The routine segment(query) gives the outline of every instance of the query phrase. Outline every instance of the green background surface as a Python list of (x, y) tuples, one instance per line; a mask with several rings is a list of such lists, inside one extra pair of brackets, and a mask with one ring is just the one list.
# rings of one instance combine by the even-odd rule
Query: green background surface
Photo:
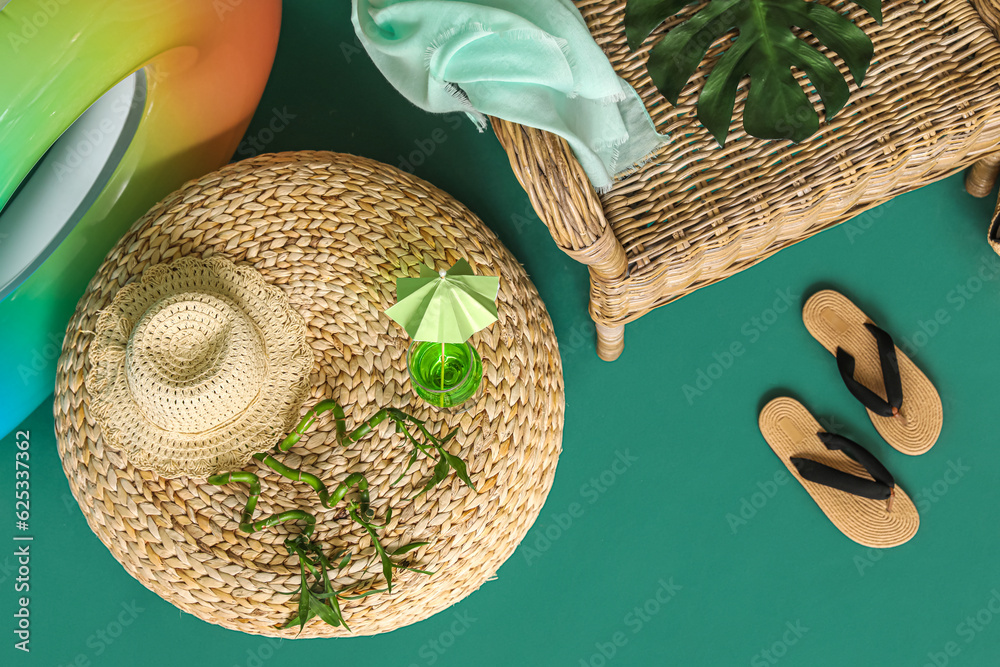
[[(595, 357), (593, 327), (586, 313), (587, 271), (560, 253), (531, 209), (495, 139), (459, 117), (430, 116), (410, 106), (387, 85), (354, 40), (346, 2), (286, 1), (282, 38), (272, 78), (238, 158), (265, 151), (327, 149), (369, 156), (398, 166), (409, 160), (416, 173), (460, 199), (479, 215), (526, 267), (551, 312), (564, 361), (567, 405), (563, 452), (549, 500), (521, 547), (479, 591), (435, 617), (381, 637), (276, 642), (228, 631), (181, 612), (130, 578), (91, 532), (70, 493), (57, 457), (50, 404), (45, 404), (21, 426), (31, 433), (32, 475), (31, 654), (14, 651), (15, 576), (13, 516), (4, 524), (0, 569), (5, 642), (0, 663), (43, 665), (243, 666), (307, 664), (452, 665), (938, 665), (995, 665), (1000, 661), (1000, 610), (1000, 534), (996, 510), (1000, 496), (995, 396), (998, 361), (994, 336), (1000, 304), (1000, 261), (983, 239), (993, 202), (967, 196), (959, 175), (899, 198), (748, 270), (628, 325), (625, 354), (611, 365)], [(782, 392), (798, 397), (832, 427), (870, 447), (918, 503), (922, 527), (910, 543), (884, 552), (860, 547), (838, 532), (796, 483), (772, 483), (782, 466), (757, 431), (756, 414), (767, 399)], [(823, 286), (840, 288), (909, 349), (944, 397), (945, 423), (939, 442), (928, 454), (912, 459), (886, 446), (839, 380), (833, 358), (805, 331), (799, 312), (805, 297)], [(7, 436), (0, 465), (4, 509), (12, 506), (14, 436)], [(726, 358), (736, 342), (742, 355)]]

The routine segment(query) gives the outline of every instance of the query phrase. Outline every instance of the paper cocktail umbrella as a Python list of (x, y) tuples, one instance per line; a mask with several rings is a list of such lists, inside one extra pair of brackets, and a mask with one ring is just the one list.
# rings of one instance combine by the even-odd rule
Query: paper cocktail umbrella
[(387, 315), (402, 326), (413, 340), (441, 344), (441, 389), (445, 390), (445, 344), (463, 344), (476, 332), (498, 320), (498, 314), (495, 302), (499, 288), (499, 277), (475, 276), (467, 261), (460, 260), (447, 271), (437, 272), (426, 266), (421, 266), (419, 278), (398, 278), (397, 283), (397, 303), (386, 311)]
[(420, 266), (420, 278), (398, 278), (397, 283), (397, 303), (386, 311), (387, 315), (402, 326), (414, 341), (463, 344), (475, 333), (499, 319), (495, 302), (499, 287), (499, 278), (490, 276), (475, 276), (467, 260), (461, 259), (448, 270), (438, 272), (424, 265)]

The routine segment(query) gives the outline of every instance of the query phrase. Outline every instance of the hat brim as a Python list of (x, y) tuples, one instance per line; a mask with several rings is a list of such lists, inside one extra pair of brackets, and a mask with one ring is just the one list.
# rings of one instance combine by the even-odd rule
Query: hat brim
[[(109, 445), (122, 451), (132, 465), (168, 478), (183, 476), (205, 478), (221, 471), (239, 469), (256, 453), (272, 448), (294, 426), (308, 391), (314, 356), (307, 341), (305, 322), (279, 287), (267, 284), (256, 270), (248, 266), (237, 266), (224, 257), (214, 256), (206, 260), (187, 256), (148, 268), (141, 277), (122, 288), (100, 316), (89, 354), (91, 365), (86, 381), (92, 413)], [(234, 406), (234, 416), (223, 423), (202, 425), (196, 429), (172, 430), (164, 428), (137, 403), (127, 373), (127, 349), (137, 323), (155, 302), (179, 291), (198, 291), (217, 296), (234, 304), (255, 327), (261, 342), (263, 372), (258, 389), (247, 403)]]

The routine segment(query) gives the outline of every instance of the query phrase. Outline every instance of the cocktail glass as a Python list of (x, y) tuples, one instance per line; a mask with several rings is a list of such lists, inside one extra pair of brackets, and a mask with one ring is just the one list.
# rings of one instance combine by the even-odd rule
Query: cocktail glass
[(481, 384), (483, 373), (481, 358), (473, 347), (467, 343), (456, 344), (452, 343), (418, 342), (414, 340), (409, 347), (407, 358), (408, 368), (412, 384), (417, 395), (435, 407), (445, 409), (451, 412), (461, 412), (460, 408), (475, 395)]

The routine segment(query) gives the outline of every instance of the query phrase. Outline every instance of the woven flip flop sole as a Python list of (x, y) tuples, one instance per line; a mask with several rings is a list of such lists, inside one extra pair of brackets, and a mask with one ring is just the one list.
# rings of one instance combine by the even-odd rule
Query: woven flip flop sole
[(772, 449), (834, 525), (850, 539), (862, 545), (878, 548), (889, 548), (905, 543), (915, 535), (919, 526), (919, 517), (915, 504), (897, 484), (891, 512), (887, 511), (888, 501), (867, 499), (803, 479), (791, 461), (793, 457), (807, 458), (855, 476), (872, 479), (862, 466), (842, 452), (828, 450), (816, 434), (823, 429), (804, 406), (789, 397), (780, 397), (769, 402), (760, 413), (759, 426), (762, 434)]
[[(884, 384), (875, 339), (863, 325), (871, 320), (845, 296), (832, 290), (824, 290), (810, 296), (803, 309), (803, 320), (811, 335), (835, 356), (838, 347), (842, 347), (856, 359), (855, 379), (885, 399)], [(886, 442), (901, 452), (910, 455), (919, 455), (930, 449), (938, 439), (943, 423), (943, 412), (940, 396), (928, 378), (897, 346), (896, 353), (902, 384), (903, 402), (900, 412), (903, 417), (884, 417), (866, 409), (873, 424)]]

